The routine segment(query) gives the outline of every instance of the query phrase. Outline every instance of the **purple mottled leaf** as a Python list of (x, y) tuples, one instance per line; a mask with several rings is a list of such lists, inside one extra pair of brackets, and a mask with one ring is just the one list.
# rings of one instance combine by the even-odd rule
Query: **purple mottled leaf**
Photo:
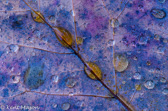
[[(118, 95), (123, 97), (136, 111), (166, 111), (168, 108), (167, 102), (168, 88), (168, 52), (167, 48), (168, 38), (168, 0), (26, 0), (27, 3), (35, 10), (40, 12), (48, 23), (53, 27), (62, 27), (66, 29), (72, 34), (75, 39), (79, 38), (84, 41), (77, 46), (73, 46), (75, 50), (79, 50), (79, 53), (86, 62), (94, 62), (101, 69), (102, 75), (102, 81), (112, 90), (118, 92)], [(112, 96), (108, 90), (97, 80), (90, 79), (84, 71), (84, 65), (78, 56), (69, 48), (62, 46), (52, 29), (46, 23), (39, 23), (34, 21), (31, 15), (32, 10), (21, 0), (0, 0), (0, 87), (0, 111), (30, 110), (37, 111), (60, 111), (64, 110), (75, 111), (118, 111), (127, 110), (121, 102)], [(115, 66), (113, 64), (115, 60)]]

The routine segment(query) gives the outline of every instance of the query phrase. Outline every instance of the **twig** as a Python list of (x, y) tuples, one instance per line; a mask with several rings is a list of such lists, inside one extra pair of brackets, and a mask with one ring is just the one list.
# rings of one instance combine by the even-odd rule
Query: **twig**
[(37, 14), (51, 29), (53, 29), (54, 33), (55, 31), (57, 35), (58, 34), (62, 39), (64, 43), (66, 43), (71, 50), (75, 52), (74, 53), (82, 62), (90, 71), (102, 85), (113, 95), (116, 99), (120, 101), (125, 108), (130, 111), (134, 111), (134, 108), (130, 105), (127, 103), (128, 102), (124, 100), (121, 96), (117, 95), (103, 82), (95, 73), (89, 66), (79, 53), (70, 45), (68, 44), (66, 40), (62, 37), (60, 33), (54, 29), (42, 16), (38, 13), (29, 5), (24, 1), (26, 0), (23, 0), (25, 3), (26, 4), (33, 10), (33, 12)]

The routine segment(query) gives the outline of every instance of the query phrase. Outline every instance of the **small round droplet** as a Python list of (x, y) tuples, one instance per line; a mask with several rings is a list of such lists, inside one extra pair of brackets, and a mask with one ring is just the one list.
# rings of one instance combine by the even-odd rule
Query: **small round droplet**
[(155, 33), (154, 38), (155, 40), (159, 41), (161, 37), (160, 35), (156, 34)]
[[(96, 74), (99, 79), (102, 79), (102, 74), (100, 69), (95, 63), (91, 62), (87, 62), (87, 64), (89, 67), (89, 68), (85, 66), (84, 70), (85, 72), (88, 76), (89, 77), (92, 79), (96, 80), (97, 78), (93, 75)], [(88, 69), (90, 68), (94, 73), (94, 74)]]
[(55, 22), (55, 16), (54, 15), (50, 15), (49, 18), (49, 19), (51, 22)]
[(139, 44), (144, 45), (146, 45), (148, 41), (148, 37), (141, 36), (140, 38), (139, 36)]
[(119, 26), (119, 22), (118, 19), (113, 19), (109, 22), (111, 22), (111, 26), (114, 28), (118, 27)]
[(163, 3), (165, 3), (166, 0), (158, 0), (158, 2)]
[(135, 85), (135, 89), (138, 91), (142, 90), (141, 89), (141, 85), (137, 84), (139, 85)]
[(139, 80), (140, 80), (142, 76), (141, 76), (139, 72), (136, 72), (133, 77), (134, 79)]
[(150, 63), (152, 62), (148, 61), (146, 63), (148, 66), (152, 64)]
[(156, 18), (160, 19), (165, 18), (166, 14), (166, 12), (160, 9), (152, 9), (151, 12), (152, 15)]
[(122, 84), (125, 84), (126, 82), (127, 81), (122, 81)]
[(68, 103), (63, 103), (61, 107), (63, 111), (64, 110), (68, 110), (70, 108), (70, 104)]
[(66, 29), (61, 27), (54, 27), (55, 29), (55, 34), (58, 40), (63, 46), (68, 47), (73, 45), (74, 41), (73, 37), (70, 32)]
[(83, 44), (83, 38), (81, 37), (77, 37), (77, 44), (79, 45)]
[(54, 103), (52, 106), (54, 107), (52, 108), (56, 108), (57, 106), (58, 105)]
[(12, 78), (12, 82), (15, 83), (19, 83), (20, 80), (20, 76), (13, 76)]
[(161, 83), (166, 83), (166, 80), (163, 76), (160, 80)]
[[(39, 22), (39, 23), (44, 23), (44, 21), (41, 18), (42, 17), (44, 19), (44, 16), (40, 12), (36, 11), (36, 13), (35, 12), (31, 12), (31, 15), (34, 21), (36, 22)], [(38, 13), (36, 14), (36, 13)], [(37, 14), (39, 14), (37, 15)], [(39, 15), (41, 15), (39, 16)], [(42, 16), (40, 17), (40, 16)]]
[(125, 69), (126, 71), (126, 69), (128, 66), (128, 60), (125, 55), (121, 54), (116, 54), (115, 53), (113, 62), (115, 70), (119, 72), (123, 72)]
[(76, 81), (72, 78), (68, 78), (67, 83), (66, 81), (66, 86), (70, 88), (72, 88), (76, 85)]
[(155, 83), (153, 81), (149, 80), (145, 82), (144, 85), (147, 89), (153, 89), (155, 87)]
[(157, 48), (157, 53), (164, 54), (165, 48), (166, 47), (160, 46)]
[(164, 88), (162, 92), (164, 95), (168, 95), (168, 88)]
[(52, 79), (53, 83), (57, 83), (59, 79), (59, 76), (55, 75), (52, 77)]
[(13, 44), (9, 46), (10, 51), (17, 53), (19, 49), (19, 46), (14, 44)]

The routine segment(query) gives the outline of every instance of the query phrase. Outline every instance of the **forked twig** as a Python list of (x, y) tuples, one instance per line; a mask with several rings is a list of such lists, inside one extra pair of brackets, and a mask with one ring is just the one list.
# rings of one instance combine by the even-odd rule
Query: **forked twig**
[(67, 43), (67, 42), (58, 31), (57, 31), (44, 19), (42, 15), (38, 13), (26, 2), (24, 1), (26, 0), (23, 0), (27, 6), (31, 8), (33, 12), (39, 16), (44, 22), (45, 23), (57, 34), (60, 36), (64, 43), (66, 43), (66, 44), (74, 53), (82, 62), (89, 70), (96, 78), (107, 90), (111, 93), (114, 97), (115, 98), (120, 101), (125, 108), (130, 111), (134, 111), (134, 109), (129, 103), (128, 104), (126, 100), (125, 102), (125, 99), (120, 96), (116, 94), (102, 81), (95, 73), (86, 62), (78, 52), (78, 51), (75, 50), (72, 46)]

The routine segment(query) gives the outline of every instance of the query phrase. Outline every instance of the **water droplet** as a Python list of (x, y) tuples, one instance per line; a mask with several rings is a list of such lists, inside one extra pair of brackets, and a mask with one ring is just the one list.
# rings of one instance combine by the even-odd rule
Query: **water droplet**
[(49, 18), (49, 19), (51, 22), (55, 22), (55, 20), (56, 20), (54, 15), (50, 15)]
[(57, 106), (58, 105), (54, 103), (52, 106), (54, 107), (52, 108), (56, 108)]
[(148, 41), (148, 37), (141, 36), (139, 39), (139, 44), (144, 45), (146, 45)]
[(145, 82), (144, 85), (147, 89), (153, 89), (155, 87), (155, 83), (153, 81), (149, 80)]
[(146, 63), (148, 66), (152, 64), (150, 63), (152, 62), (148, 61)]
[(95, 73), (99, 79), (102, 79), (102, 74), (100, 69), (95, 63), (91, 62), (87, 62), (87, 64), (89, 67), (90, 68), (87, 67), (85, 66), (84, 70), (88, 77), (90, 77), (92, 79), (96, 80), (97, 79), (94, 75), (89, 69), (89, 68)]
[(2, 0), (2, 2), (4, 5), (8, 5), (9, 4), (9, 0)]
[(41, 39), (46, 43), (48, 43), (48, 38), (44, 37)]
[(64, 110), (68, 110), (70, 108), (70, 104), (68, 103), (63, 103), (61, 107), (63, 111)]
[(161, 37), (160, 35), (156, 34), (154, 35), (154, 39), (159, 41)]
[(141, 85), (137, 84), (136, 86), (135, 84), (135, 89), (138, 91), (142, 90), (141, 89)]
[(152, 9), (151, 12), (152, 15), (156, 18), (160, 19), (165, 18), (166, 14), (163, 10), (159, 9)]
[(138, 59), (135, 55), (133, 58), (133, 60), (137, 60)]
[(166, 83), (166, 80), (163, 76), (160, 80), (161, 83)]
[(115, 70), (119, 72), (123, 72), (128, 66), (128, 60), (125, 55), (120, 54), (116, 54), (115, 53), (113, 62)]
[(0, 33), (2, 31), (1, 27), (0, 29)]
[(52, 79), (53, 83), (57, 83), (59, 79), (59, 76), (55, 75), (52, 77)]
[(79, 45), (83, 44), (83, 38), (81, 37), (77, 37), (77, 44)]
[(134, 79), (139, 80), (140, 80), (142, 76), (141, 76), (139, 72), (136, 72), (133, 77)]
[(158, 2), (163, 3), (165, 3), (166, 0), (158, 0)]
[(28, 37), (28, 41), (32, 43), (34, 42), (34, 38), (32, 37)]
[(69, 92), (69, 96), (73, 96), (75, 94), (73, 92)]
[(127, 81), (122, 81), (122, 84), (125, 84), (126, 82)]
[(72, 9), (72, 16), (75, 16), (75, 13)]
[[(36, 11), (36, 13), (35, 12), (31, 12), (31, 15), (34, 21), (36, 22), (39, 22), (39, 23), (44, 23), (44, 21), (41, 18), (42, 17), (44, 19), (44, 16), (40, 12)], [(36, 13), (38, 13), (36, 14)], [(39, 14), (37, 15), (37, 14)], [(39, 16), (39, 15), (41, 15)], [(40, 16), (42, 16), (40, 17)]]
[(164, 54), (165, 48), (166, 47), (160, 46), (157, 48), (157, 53), (159, 53)]
[(113, 19), (109, 22), (111, 22), (111, 26), (114, 28), (118, 27), (119, 26), (119, 22), (118, 19)]
[(19, 83), (20, 80), (20, 76), (13, 76), (12, 78), (12, 82), (15, 83)]
[(77, 101), (76, 104), (77, 106), (82, 107), (84, 106), (84, 102), (82, 101)]
[(19, 46), (14, 44), (13, 44), (9, 46), (10, 51), (17, 53), (19, 49)]
[(114, 45), (115, 45), (115, 41), (112, 39), (111, 38), (108, 42), (108, 47), (110, 47)]
[(164, 95), (168, 95), (168, 88), (164, 88), (162, 92)]
[(74, 41), (73, 37), (70, 32), (66, 29), (61, 27), (55, 27), (55, 34), (58, 40), (63, 46), (68, 47), (73, 45)]
[(68, 78), (67, 83), (66, 81), (66, 86), (70, 88), (72, 88), (76, 85), (76, 81), (72, 78)]

